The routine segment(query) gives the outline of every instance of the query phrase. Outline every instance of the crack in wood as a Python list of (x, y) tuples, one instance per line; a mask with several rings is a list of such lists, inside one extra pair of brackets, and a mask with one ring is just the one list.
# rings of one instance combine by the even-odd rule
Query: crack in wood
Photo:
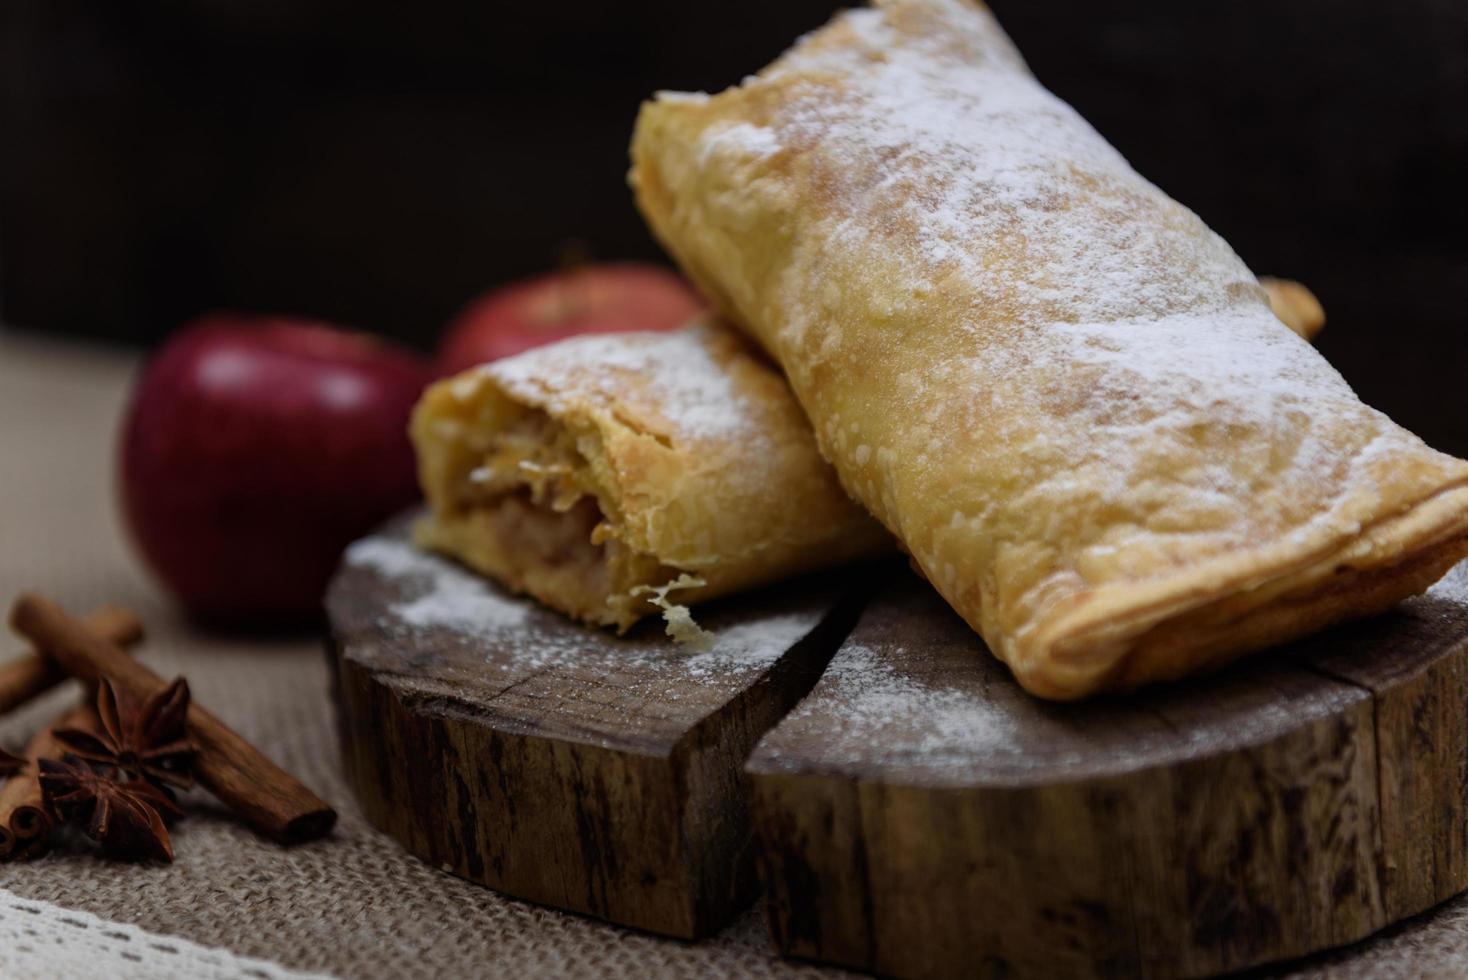
[[(742, 764), (756, 740), (790, 710), (817, 680), (866, 601), (862, 588), (849, 578), (829, 575), (710, 607), (706, 624), (713, 632), (769, 618), (772, 639), (800, 630), (789, 645), (762, 649), (756, 644), (713, 675), (685, 669), (698, 655), (648, 632), (632, 642), (587, 629), (529, 606), (525, 627), (498, 646), (429, 623), (386, 622), (404, 592), (382, 568), (354, 569), (349, 558), (327, 599), (340, 665), (341, 702), (353, 786), (368, 818), (426, 860), (510, 894), (639, 928), (695, 939), (718, 928), (755, 896)], [(496, 669), (512, 671), (509, 683), (485, 684)], [(389, 543), (405, 540), (399, 528), (386, 531)]]

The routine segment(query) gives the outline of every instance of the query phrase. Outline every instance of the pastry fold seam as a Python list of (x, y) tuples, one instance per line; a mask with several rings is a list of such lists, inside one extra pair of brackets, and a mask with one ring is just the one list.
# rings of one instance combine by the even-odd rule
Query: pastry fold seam
[[(1192, 616), (1203, 616), (1222, 606), (1237, 607), (1237, 622), (1280, 599), (1300, 603), (1318, 591), (1339, 597), (1363, 579), (1371, 589), (1384, 569), (1420, 559), (1437, 571), (1414, 592), (1426, 587), (1468, 552), (1468, 480), (1450, 485), (1396, 514), (1385, 516), (1353, 535), (1342, 536), (1288, 565), (1263, 574), (1243, 572), (1210, 586), (1197, 582), (1166, 584), (1171, 596), (1160, 596), (1144, 607), (1126, 601), (1128, 617), (1116, 620), (1104, 595), (1072, 613), (1057, 617), (1035, 641), (1036, 650), (1049, 650), (1051, 697), (1066, 698), (1070, 689), (1082, 690), (1102, 674), (1113, 688), (1133, 686), (1125, 680), (1135, 669), (1134, 660), (1149, 654), (1134, 649), (1117, 659), (1115, 644), (1144, 640), (1146, 634), (1165, 625), (1181, 631)], [(1206, 581), (1211, 569), (1200, 568), (1195, 578)], [(1014, 664), (1017, 672), (1026, 669), (1023, 660)], [(1111, 588), (1124, 593), (1127, 587), (1122, 583)], [(1228, 659), (1250, 652), (1238, 649)]]

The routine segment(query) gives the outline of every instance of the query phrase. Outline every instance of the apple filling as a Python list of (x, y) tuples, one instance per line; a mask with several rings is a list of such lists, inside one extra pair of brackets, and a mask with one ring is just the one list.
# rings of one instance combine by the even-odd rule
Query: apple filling
[(530, 411), (497, 429), (482, 452), (465, 455), (466, 466), (455, 483), (448, 513), (440, 512), (426, 542), (553, 606), (589, 622), (625, 628), (665, 597), (647, 598), (638, 588), (662, 586), (677, 579), (679, 572), (625, 546), (596, 491), (589, 465), (576, 447), (574, 435), (539, 411)]

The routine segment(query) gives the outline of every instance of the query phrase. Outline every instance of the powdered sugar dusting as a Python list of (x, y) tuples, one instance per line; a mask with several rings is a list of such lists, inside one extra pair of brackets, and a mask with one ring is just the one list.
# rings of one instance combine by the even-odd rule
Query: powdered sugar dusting
[(850, 707), (845, 720), (862, 743), (879, 745), (891, 753), (912, 753), (939, 767), (947, 757), (962, 761), (1013, 746), (1014, 716), (975, 692), (920, 679), (891, 667), (890, 659), (900, 664), (906, 652), (900, 646), (881, 653), (859, 644), (849, 644), (832, 662), (824, 677), (829, 681), (828, 693)]
[[(764, 79), (831, 71), (841, 77), (842, 97), (833, 102), (821, 88), (793, 98), (772, 127), (753, 140), (747, 123), (709, 134), (707, 150), (818, 146), (816, 164), (839, 200), (838, 221), (828, 230), (834, 256), (871, 247), (873, 231), (914, 248), (913, 281), (934, 284), (956, 273), (987, 291), (986, 301), (1020, 305), (1034, 320), (1100, 324), (1145, 314), (1216, 313), (1246, 296), (1267, 312), (1253, 276), (1228, 246), (1188, 211), (1162, 195), (1070, 107), (1039, 85), (987, 10), (953, 0), (922, 3), (954, 26), (917, 35), (900, 32), (884, 9), (853, 10), (841, 18), (858, 43), (799, 47), (775, 64)], [(995, 246), (1022, 254), (995, 265), (991, 252)], [(1244, 293), (1228, 290), (1230, 283), (1249, 288)]]
[(823, 610), (809, 605), (797, 611), (778, 611), (720, 627), (715, 619), (708, 645), (695, 650), (660, 635), (653, 625), (620, 639), (605, 631), (578, 625), (528, 599), (510, 597), (488, 580), (452, 562), (423, 551), (400, 537), (376, 536), (352, 544), (345, 556), (346, 567), (369, 570), (394, 583), (403, 596), (383, 611), (377, 626), (390, 632), (417, 632), (426, 629), (444, 630), (485, 646), (485, 672), (518, 675), (528, 670), (568, 667), (581, 670), (638, 668), (668, 684), (649, 693), (654, 696), (673, 696), (678, 680), (735, 681), (767, 669), (819, 624)]
[(474, 631), (496, 636), (522, 628), (528, 618), (529, 602), (507, 597), (481, 579), (402, 540), (373, 536), (354, 543), (346, 552), (345, 560), (349, 565), (370, 568), (390, 578), (412, 585), (415, 597), (392, 604), (387, 614), (413, 627)]
[(657, 100), (690, 105), (702, 105), (707, 103), (710, 97), (706, 92), (681, 92), (669, 90), (664, 90), (656, 94)]
[(840, 711), (827, 717), (837, 724), (823, 757), (828, 761), (851, 763), (871, 758), (874, 752), (886, 757), (910, 755), (921, 759), (923, 766), (938, 768), (953, 764), (972, 764), (973, 760), (1014, 748), (1015, 716), (970, 687), (946, 686), (939, 680), (919, 678), (892, 665), (902, 665), (908, 654), (901, 646), (879, 652), (858, 642), (848, 642), (831, 662), (819, 685), (818, 696), (840, 705)]
[[(1321, 719), (1335, 717), (1370, 696), (1352, 685), (1313, 681), (1289, 697), (1261, 698), (1259, 677), (1246, 669), (1119, 699), (1060, 704), (1043, 701), (1025, 693), (961, 620), (944, 608), (925, 583), (908, 579), (873, 602), (809, 695), (762, 741), (751, 761), (756, 771), (819, 772), (834, 770), (877, 782), (961, 786), (1034, 784), (1062, 781), (1071, 773), (1120, 774), (1218, 753), (1223, 744), (1239, 747), (1262, 744)], [(1272, 691), (1279, 680), (1266, 669), (1266, 684)]]
[[(705, 153), (768, 154), (772, 147), (819, 146), (813, 162), (838, 200), (837, 217), (824, 232), (831, 262), (879, 249), (886, 262), (912, 260), (903, 277), (916, 285), (916, 303), (954, 278), (976, 287), (975, 307), (1012, 311), (1012, 321), (1055, 325), (1026, 332), (1020, 345), (993, 335), (962, 346), (971, 353), (934, 366), (924, 385), (912, 386), (912, 412), (931, 404), (928, 392), (992, 388), (992, 379), (1012, 377), (1014, 369), (1071, 362), (1093, 370), (1097, 389), (1118, 396), (1130, 417), (1122, 424), (1165, 428), (1189, 407), (1269, 426), (1282, 411), (1320, 398), (1355, 401), (1348, 385), (1307, 345), (1274, 318), (1254, 276), (1223, 240), (1193, 214), (1162, 195), (1070, 107), (1043, 89), (986, 10), (953, 0), (908, 5), (936, 11), (956, 29), (919, 35), (899, 32), (892, 15), (880, 8), (852, 11), (841, 18), (859, 42), (848, 46), (808, 45), (777, 62), (764, 78), (832, 70), (842, 79), (842, 98), (834, 102), (820, 89), (794, 98), (772, 127), (757, 130), (745, 123), (708, 134)], [(785, 339), (793, 348), (818, 320), (823, 331), (840, 333), (841, 323), (824, 323), (817, 309), (800, 310), (784, 325)], [(1097, 414), (1113, 410), (1118, 397), (1098, 399)]]
[(781, 149), (780, 141), (772, 130), (747, 123), (741, 123), (721, 130), (717, 134), (704, 148), (704, 153), (713, 153), (720, 152), (732, 147), (754, 155), (769, 155)]
[(1436, 598), (1448, 600), (1468, 606), (1468, 561), (1464, 561), (1451, 568), (1446, 575), (1427, 590), (1427, 595)]
[(712, 331), (698, 324), (675, 332), (592, 335), (572, 338), (479, 368), (481, 378), (493, 380), (517, 397), (546, 401), (553, 415), (567, 398), (578, 397), (611, 407), (613, 396), (624, 404), (631, 404), (649, 420), (665, 423), (666, 434), (678, 441), (758, 435), (750, 401), (738, 391), (727, 365), (714, 355)]
[(737, 668), (747, 668), (752, 665), (767, 666), (811, 631), (815, 624), (813, 617), (805, 613), (784, 613), (740, 623), (720, 629), (713, 637), (711, 646), (683, 661), (682, 668), (693, 678), (707, 678)]

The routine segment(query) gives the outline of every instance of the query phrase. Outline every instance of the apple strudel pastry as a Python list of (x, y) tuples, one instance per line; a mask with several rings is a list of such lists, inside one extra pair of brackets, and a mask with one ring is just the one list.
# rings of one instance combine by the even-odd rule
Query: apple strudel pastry
[(430, 386), (414, 413), (411, 430), (430, 514), (417, 528), (419, 541), (583, 621), (624, 630), (646, 614), (663, 610), (675, 635), (697, 635), (682, 606), (892, 547), (888, 534), (848, 498), (816, 449), (814, 436), (778, 371), (750, 352), (736, 335), (707, 322), (673, 333), (602, 335), (570, 339), (480, 367)]
[(664, 93), (643, 107), (633, 139), (631, 183), (649, 224), (708, 299), (777, 359), (844, 486), (896, 535), (922, 572), (1034, 694), (1070, 699), (1191, 673), (1342, 619), (1376, 612), (1427, 586), (1468, 551), (1468, 463), (1437, 452), (1366, 404), (1302, 338), (1280, 326), (1259, 283), (1219, 235), (1136, 173), (1079, 115), (1040, 86), (986, 8), (966, 0), (880, 0), (875, 7), (843, 13), (744, 84), (714, 96)]

